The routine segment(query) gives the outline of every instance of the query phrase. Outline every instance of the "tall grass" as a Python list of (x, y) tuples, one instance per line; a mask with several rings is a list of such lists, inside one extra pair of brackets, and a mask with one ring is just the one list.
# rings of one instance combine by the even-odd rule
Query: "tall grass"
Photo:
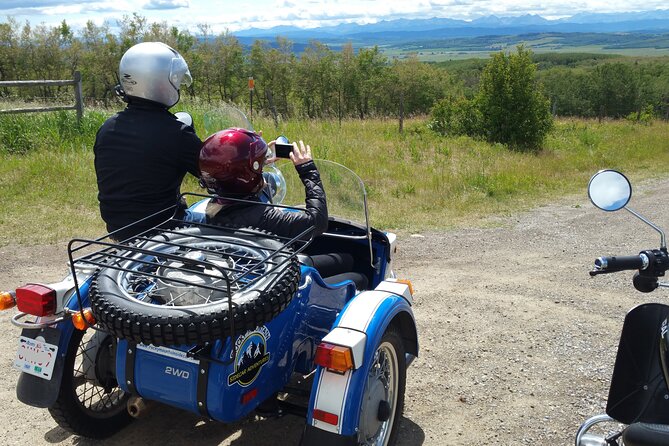
[[(603, 122), (576, 120), (559, 121), (545, 144), (545, 149), (537, 155), (513, 152), (500, 145), (493, 145), (463, 137), (440, 137), (428, 130), (423, 119), (409, 120), (403, 134), (399, 135), (396, 120), (345, 120), (340, 124), (336, 121), (293, 120), (280, 122), (277, 127), (270, 118), (256, 117), (253, 123), (268, 141), (282, 133), (292, 140), (303, 140), (312, 146), (315, 157), (337, 161), (352, 168), (364, 179), (368, 190), (371, 217), (374, 225), (397, 230), (417, 231), (428, 228), (444, 228), (466, 224), (480, 224), (488, 216), (504, 214), (544, 203), (566, 194), (584, 193), (589, 176), (600, 168), (618, 168), (635, 178), (661, 175), (669, 173), (669, 123), (657, 121), (648, 126), (625, 122)], [(76, 236), (96, 236), (105, 232), (98, 215), (92, 148), (97, 128), (111, 112), (87, 111), (81, 124), (77, 124), (73, 112), (29, 115), (0, 116), (0, 246), (12, 243), (39, 243), (61, 241)], [(196, 105), (190, 107), (197, 127), (204, 121), (208, 107)], [(195, 180), (190, 178), (184, 185), (183, 191), (201, 192)]]

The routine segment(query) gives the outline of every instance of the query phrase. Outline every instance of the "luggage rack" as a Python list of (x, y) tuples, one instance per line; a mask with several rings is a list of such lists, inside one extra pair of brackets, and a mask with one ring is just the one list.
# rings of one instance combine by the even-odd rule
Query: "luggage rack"
[[(263, 292), (273, 285), (280, 275), (273, 272), (292, 261), (313, 241), (315, 228), (311, 227), (291, 239), (250, 228), (216, 225), (184, 220), (176, 218), (177, 209), (175, 205), (97, 239), (72, 239), (68, 244), (68, 258), (80, 311), (84, 308), (77, 270), (90, 274), (94, 270), (109, 268), (124, 273), (124, 291), (129, 296), (149, 304), (174, 306), (206, 304), (226, 299), (230, 313), (237, 306), (232, 297), (254, 286), (254, 291)], [(172, 217), (133, 237), (120, 241), (113, 240), (115, 232), (127, 230), (147, 220), (172, 210)], [(259, 204), (303, 212), (305, 209), (233, 199), (228, 200), (236, 202)], [(185, 195), (216, 199), (212, 196), (190, 193)], [(271, 248), (262, 243), (262, 239), (274, 241)], [(230, 318), (230, 333), (234, 333), (234, 318)]]

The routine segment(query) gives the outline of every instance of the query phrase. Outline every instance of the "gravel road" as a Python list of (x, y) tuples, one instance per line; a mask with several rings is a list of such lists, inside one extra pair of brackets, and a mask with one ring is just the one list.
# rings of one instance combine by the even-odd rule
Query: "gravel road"
[[(400, 250), (394, 267), (399, 276), (412, 279), (416, 292), (415, 313), (419, 328), (421, 354), (408, 371), (405, 414), (400, 427), (399, 445), (570, 445), (580, 423), (592, 415), (602, 413), (624, 314), (637, 303), (666, 300), (663, 291), (644, 296), (633, 289), (629, 272), (591, 278), (586, 274), (597, 255), (634, 254), (642, 249), (659, 247), (659, 235), (626, 212), (606, 213), (594, 209), (582, 195), (524, 213), (482, 222), (480, 227), (418, 234), (399, 234)], [(296, 444), (304, 421), (290, 416), (276, 420), (249, 419), (230, 425), (213, 422), (161, 405), (111, 439), (97, 442), (71, 435), (58, 427), (45, 410), (24, 406), (15, 399), (16, 372), (11, 366), (19, 331), (9, 324), (12, 311), (0, 314), (0, 368), (3, 378), (0, 390), (0, 445), (196, 445), (201, 446), (228, 445), (242, 446)], [(0, 288), (15, 287), (29, 281), (58, 281), (65, 271), (65, 245), (44, 246), (0, 248)], [(630, 206), (662, 226), (669, 221), (669, 207), (657, 206), (669, 191), (669, 179), (639, 186)]]

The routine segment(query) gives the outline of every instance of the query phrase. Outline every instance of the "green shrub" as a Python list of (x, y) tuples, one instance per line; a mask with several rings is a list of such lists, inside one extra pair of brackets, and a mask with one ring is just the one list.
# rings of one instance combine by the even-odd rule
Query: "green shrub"
[(441, 100), (432, 108), (431, 115), (431, 120), (428, 125), (430, 129), (441, 135), (445, 135), (455, 136), (466, 135), (474, 137), (481, 135), (481, 116), (475, 102), (463, 97), (457, 98), (449, 98)]
[(639, 112), (633, 112), (627, 115), (625, 119), (631, 122), (640, 123), (646, 125), (650, 125), (655, 117), (654, 108), (650, 104), (645, 107)]
[(543, 143), (553, 124), (549, 101), (543, 94), (536, 81), (536, 66), (532, 63), (531, 52), (519, 46), (515, 54), (501, 52), (494, 55), (482, 73), (481, 80), (476, 98), (477, 108), (481, 115), (485, 138), (490, 142), (498, 142), (522, 151), (537, 151)]

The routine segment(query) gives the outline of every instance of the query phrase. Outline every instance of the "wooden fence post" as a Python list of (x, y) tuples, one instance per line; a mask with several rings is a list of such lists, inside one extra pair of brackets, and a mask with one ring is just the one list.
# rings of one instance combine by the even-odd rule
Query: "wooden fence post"
[(84, 107), (83, 103), (82, 86), (82, 80), (80, 71), (74, 71), (74, 79), (75, 85), (74, 83), (75, 104), (78, 124), (80, 124), (83, 116), (83, 111)]

